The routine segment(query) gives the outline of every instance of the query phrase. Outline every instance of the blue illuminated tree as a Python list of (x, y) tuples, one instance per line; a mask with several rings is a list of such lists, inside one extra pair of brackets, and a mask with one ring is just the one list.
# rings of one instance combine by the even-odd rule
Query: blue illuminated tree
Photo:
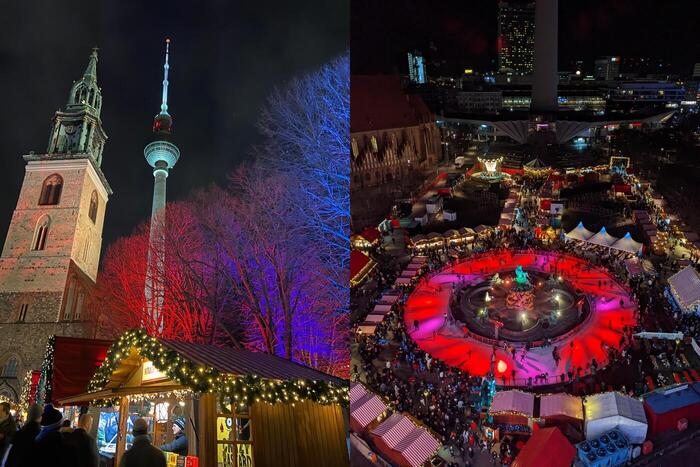
[(265, 139), (258, 149), (258, 157), (272, 169), (286, 174), (296, 181), (298, 193), (303, 194), (297, 215), (298, 221), (307, 227), (305, 234), (306, 241), (316, 250), (319, 257), (327, 266), (337, 299), (338, 312), (345, 312), (349, 299), (349, 235), (350, 205), (349, 182), (350, 178), (349, 155), (350, 82), (349, 67), (349, 55), (345, 54), (316, 71), (292, 81), (285, 87), (274, 91), (260, 117), (259, 127)]

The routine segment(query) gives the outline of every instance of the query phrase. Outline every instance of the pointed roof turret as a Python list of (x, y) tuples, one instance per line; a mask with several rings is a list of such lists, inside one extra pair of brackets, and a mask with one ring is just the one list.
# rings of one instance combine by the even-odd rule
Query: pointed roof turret
[(98, 47), (93, 47), (89, 60), (88, 64), (84, 73), (83, 77), (86, 81), (90, 80), (95, 81), (97, 80), (96, 71), (97, 64), (98, 58)]

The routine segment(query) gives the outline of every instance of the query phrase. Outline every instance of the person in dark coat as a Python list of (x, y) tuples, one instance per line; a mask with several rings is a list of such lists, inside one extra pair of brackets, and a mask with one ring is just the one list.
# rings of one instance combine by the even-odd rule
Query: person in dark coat
[(147, 422), (142, 418), (137, 418), (133, 423), (132, 433), (134, 436), (132, 446), (124, 453), (118, 467), (167, 467), (165, 456), (161, 450), (152, 445), (149, 435), (147, 434), (148, 426)]
[(171, 452), (182, 456), (186, 456), (188, 452), (188, 440), (184, 430), (185, 426), (185, 420), (182, 418), (177, 418), (173, 421), (172, 430), (173, 430), (174, 438), (172, 442), (161, 445), (160, 449), (166, 452)]
[(10, 404), (7, 402), (2, 402), (0, 405), (0, 460), (4, 458), (5, 451), (11, 443), (12, 439), (17, 431), (16, 424), (14, 418), (10, 412), (11, 408)]
[(56, 409), (51, 404), (47, 404), (44, 408), (40, 423), (41, 429), (35, 440), (32, 450), (32, 458), (29, 465), (36, 466), (72, 467), (72, 461), (70, 458), (70, 453), (64, 442), (62, 434), (59, 431), (62, 425), (63, 419), (62, 413)]
[(22, 467), (30, 465), (31, 456), (35, 438), (39, 433), (41, 429), (40, 423), (43, 409), (40, 405), (34, 404), (28, 409), (27, 421), (15, 435), (5, 467)]
[(69, 447), (75, 467), (98, 467), (99, 461), (95, 440), (87, 433), (91, 431), (93, 419), (90, 414), (82, 414), (79, 419), (78, 427), (67, 433), (63, 433), (64, 442)]

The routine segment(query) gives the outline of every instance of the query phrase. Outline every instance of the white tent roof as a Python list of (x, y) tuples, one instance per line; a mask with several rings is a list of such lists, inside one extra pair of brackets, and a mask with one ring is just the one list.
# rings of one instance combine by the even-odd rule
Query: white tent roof
[(564, 393), (557, 393), (553, 394), (540, 396), (540, 417), (555, 416), (562, 415), (581, 420), (583, 420), (583, 409), (582, 398)]
[(693, 266), (689, 265), (668, 279), (670, 289), (677, 303), (684, 309), (689, 310), (700, 303), (700, 276)]
[(506, 411), (515, 411), (529, 416), (533, 416), (535, 398), (534, 394), (524, 392), (516, 390), (511, 390), (507, 391), (502, 391), (495, 394), (490, 408), (488, 413), (496, 413)]
[(610, 246), (619, 240), (606, 232), (605, 227), (602, 227), (600, 231), (588, 239), (587, 238), (587, 242), (594, 244), (605, 246)]
[(583, 241), (587, 240), (592, 237), (594, 233), (585, 228), (581, 221), (576, 227), (566, 234), (566, 237), (577, 240)]
[(593, 439), (612, 429), (617, 428), (622, 431), (632, 444), (638, 444), (645, 441), (647, 429), (647, 421), (642, 402), (637, 399), (629, 397), (617, 392), (607, 392), (586, 397), (584, 404), (585, 420), (585, 429), (586, 439)]
[(617, 241), (611, 245), (612, 248), (625, 251), (630, 253), (637, 254), (644, 244), (635, 241), (628, 232), (625, 236)]

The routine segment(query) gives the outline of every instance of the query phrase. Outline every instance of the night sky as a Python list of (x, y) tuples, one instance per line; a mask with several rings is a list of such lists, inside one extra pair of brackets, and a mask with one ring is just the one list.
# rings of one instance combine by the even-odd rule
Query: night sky
[(4, 3), (0, 23), (0, 88), (3, 94), (0, 109), (0, 167), (5, 181), (0, 185), (0, 233), (3, 243), (24, 175), (24, 154), (45, 152), (54, 111), (65, 106), (72, 82), (82, 77), (92, 46), (99, 46), (98, 81), (103, 95), (102, 124), (109, 138), (105, 146), (102, 169), (114, 191), (108, 205), (104, 229), (103, 248), (118, 237), (126, 234), (150, 216), (153, 176), (143, 156), (154, 116), (160, 109), (165, 37), (171, 37), (169, 111), (174, 120), (173, 135), (182, 155), (168, 179), (168, 200), (183, 199), (192, 189), (226, 181), (226, 176), (238, 163), (250, 157), (251, 147), (259, 137), (254, 125), (261, 107), (272, 89), (300, 73), (308, 72), (347, 50), (349, 0), (259, 1), (170, 1), (166, 2), (10, 0)]
[[(497, 0), (442, 0), (438, 1), (402, 0), (353, 0), (351, 4), (352, 73), (407, 73), (406, 52), (416, 48), (438, 61), (446, 61), (439, 68), (429, 65), (428, 74), (454, 73), (465, 68), (487, 70), (496, 69)], [(690, 76), (694, 62), (700, 62), (700, 36), (697, 22), (700, 15), (700, 0), (559, 0), (559, 70), (567, 70), (569, 61), (580, 58), (585, 60), (587, 69), (592, 70), (594, 57), (608, 55), (662, 58), (672, 64), (672, 71)], [(431, 41), (436, 50), (430, 50)]]

